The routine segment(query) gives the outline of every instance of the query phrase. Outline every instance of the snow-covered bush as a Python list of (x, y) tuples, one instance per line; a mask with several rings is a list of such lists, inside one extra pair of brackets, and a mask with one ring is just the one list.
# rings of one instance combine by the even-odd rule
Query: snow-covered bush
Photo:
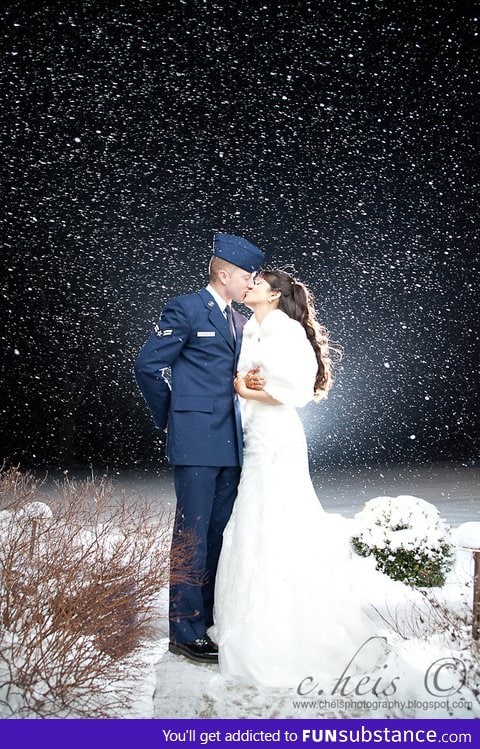
[(457, 527), (454, 533), (455, 542), (458, 547), (476, 550), (480, 549), (480, 521), (469, 521), (471, 522), (466, 522)]
[(396, 497), (380, 497), (367, 501), (362, 511), (355, 516), (359, 529), (352, 538), (353, 549), (363, 556), (374, 555), (377, 568), (392, 578), (416, 587), (435, 587), (442, 586), (453, 561), (453, 550), (450, 527), (442, 520), (436, 507), (425, 500), (411, 496), (404, 495)]

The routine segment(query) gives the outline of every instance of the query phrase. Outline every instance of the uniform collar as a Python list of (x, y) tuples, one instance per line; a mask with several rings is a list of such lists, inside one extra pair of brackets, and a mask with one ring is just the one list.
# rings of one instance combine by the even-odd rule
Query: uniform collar
[(222, 313), (224, 313), (227, 303), (209, 283), (206, 288), (206, 289), (211, 295), (212, 296), (219, 307)]

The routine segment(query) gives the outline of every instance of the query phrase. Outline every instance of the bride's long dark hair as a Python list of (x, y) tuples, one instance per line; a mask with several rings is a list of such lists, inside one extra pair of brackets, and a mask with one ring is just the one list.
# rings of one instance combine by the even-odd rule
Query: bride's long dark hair
[(332, 361), (330, 353), (334, 351), (341, 356), (341, 349), (330, 345), (329, 334), (326, 328), (318, 322), (315, 309), (313, 296), (305, 285), (289, 273), (281, 269), (264, 269), (259, 275), (266, 280), (273, 290), (281, 292), (278, 308), (290, 317), (301, 323), (311, 344), (316, 356), (318, 368), (314, 386), (314, 399), (319, 400), (326, 395), (333, 382), (333, 376)]

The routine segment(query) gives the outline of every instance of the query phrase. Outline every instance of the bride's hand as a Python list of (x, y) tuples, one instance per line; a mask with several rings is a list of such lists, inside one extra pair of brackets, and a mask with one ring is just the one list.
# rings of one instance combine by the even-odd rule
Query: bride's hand
[(237, 373), (237, 374), (233, 382), (234, 388), (237, 394), (242, 398), (257, 401), (269, 405), (281, 405), (281, 402), (275, 399), (264, 390), (256, 388), (256, 389), (249, 388), (246, 383), (247, 374), (245, 377)]
[(236, 377), (234, 379), (233, 383), (236, 393), (240, 396), (245, 398), (248, 392), (248, 389), (245, 382), (245, 378), (237, 373)]
[(255, 390), (262, 390), (265, 384), (265, 380), (260, 372), (260, 367), (256, 367), (249, 370), (245, 376), (244, 380), (247, 388)]

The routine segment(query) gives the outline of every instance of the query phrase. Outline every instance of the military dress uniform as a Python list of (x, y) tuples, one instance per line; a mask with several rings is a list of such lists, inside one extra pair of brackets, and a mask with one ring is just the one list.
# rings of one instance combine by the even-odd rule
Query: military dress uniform
[[(135, 373), (139, 387), (151, 411), (156, 427), (166, 431), (166, 456), (173, 467), (177, 509), (172, 541), (173, 552), (183, 530), (194, 531), (196, 547), (192, 564), (198, 584), (181, 583), (170, 587), (170, 640), (174, 643), (190, 643), (206, 636), (206, 630), (213, 624), (213, 596), (216, 570), (221, 547), (223, 531), (231, 513), (238, 486), (242, 461), (242, 433), (239, 404), (233, 385), (246, 317), (232, 309), (230, 323), (212, 294), (205, 288), (197, 292), (174, 298), (167, 305), (135, 362)], [(245, 239), (226, 234), (215, 234), (212, 253), (250, 272), (257, 271), (263, 259), (263, 253)], [(170, 371), (170, 383), (164, 374)]]

